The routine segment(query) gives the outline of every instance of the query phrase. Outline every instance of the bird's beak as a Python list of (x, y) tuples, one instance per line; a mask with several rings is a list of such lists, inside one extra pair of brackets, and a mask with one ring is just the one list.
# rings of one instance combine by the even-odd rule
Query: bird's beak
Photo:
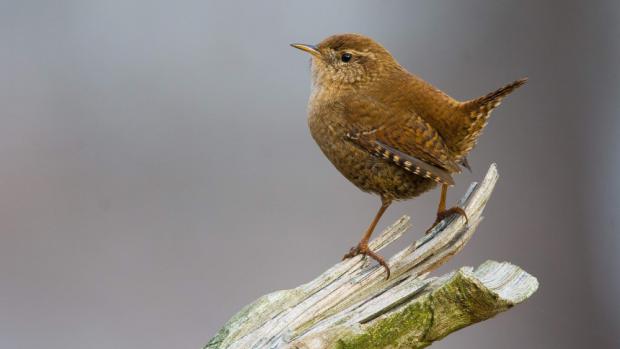
[(293, 43), (291, 46), (311, 54), (312, 55), (316, 57), (321, 57), (321, 52), (314, 45), (304, 44)]

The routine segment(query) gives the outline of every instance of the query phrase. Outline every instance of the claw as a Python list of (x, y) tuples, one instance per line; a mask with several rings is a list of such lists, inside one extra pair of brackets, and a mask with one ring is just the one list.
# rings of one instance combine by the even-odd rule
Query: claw
[(383, 257), (374, 252), (369, 249), (367, 244), (359, 244), (358, 246), (352, 247), (348, 253), (343, 256), (342, 260), (354, 257), (361, 254), (362, 255), (370, 257), (376, 261), (386, 270), (387, 274), (386, 280), (389, 279), (391, 272), (389, 267)]
[(429, 234), (432, 229), (442, 221), (446, 218), (454, 214), (457, 214), (464, 217), (468, 226), (469, 222), (468, 217), (467, 215), (463, 208), (456, 206), (443, 211), (437, 213), (437, 216), (435, 221), (433, 225), (427, 230), (425, 234)]

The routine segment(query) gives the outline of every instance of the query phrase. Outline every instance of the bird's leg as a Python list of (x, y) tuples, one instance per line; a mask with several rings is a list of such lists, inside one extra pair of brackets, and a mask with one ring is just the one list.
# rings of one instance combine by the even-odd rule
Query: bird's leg
[(427, 235), (431, 230), (444, 219), (448, 217), (453, 214), (458, 214), (462, 216), (466, 219), (466, 223), (468, 223), (468, 218), (466, 213), (461, 207), (457, 206), (452, 207), (446, 210), (446, 199), (448, 187), (447, 183), (442, 185), (440, 200), (438, 207), (436, 219), (434, 223), (426, 232)]
[(382, 266), (386, 269), (387, 273), (387, 279), (390, 275), (390, 271), (389, 267), (385, 261), (384, 258), (369, 249), (368, 244), (370, 238), (378, 222), (386, 210), (391, 204), (392, 200), (381, 197), (382, 203), (380, 208), (370, 225), (364, 234), (362, 238), (356, 247), (351, 248), (349, 252), (343, 257), (343, 260), (349, 258), (353, 257), (360, 254), (370, 257), (378, 262)]

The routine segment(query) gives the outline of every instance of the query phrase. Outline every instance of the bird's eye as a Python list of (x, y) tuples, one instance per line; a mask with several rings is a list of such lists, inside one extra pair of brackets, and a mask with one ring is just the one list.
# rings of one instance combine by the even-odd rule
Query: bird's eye
[(351, 60), (352, 56), (350, 53), (343, 53), (341, 57), (341, 60), (344, 62), (349, 62)]

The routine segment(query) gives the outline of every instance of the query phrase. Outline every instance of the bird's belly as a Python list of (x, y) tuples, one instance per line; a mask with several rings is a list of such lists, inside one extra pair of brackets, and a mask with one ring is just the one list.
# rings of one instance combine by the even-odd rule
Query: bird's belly
[(433, 188), (437, 185), (435, 181), (415, 175), (392, 163), (369, 154), (345, 139), (345, 130), (339, 129), (338, 125), (319, 122), (322, 120), (310, 117), (309, 122), (311, 134), (324, 154), (343, 176), (363, 191), (377, 194), (395, 200), (402, 200), (415, 197)]

